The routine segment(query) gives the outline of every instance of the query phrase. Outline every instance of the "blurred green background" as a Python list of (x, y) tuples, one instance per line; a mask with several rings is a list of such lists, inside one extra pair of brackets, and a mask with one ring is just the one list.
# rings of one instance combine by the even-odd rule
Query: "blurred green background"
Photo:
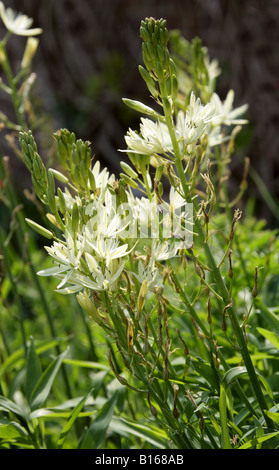
[[(250, 124), (243, 130), (238, 142), (241, 149), (231, 163), (232, 174), (230, 184), (237, 187), (242, 177), (243, 166), (240, 162), (245, 155), (249, 156), (252, 164), (273, 196), (279, 199), (279, 139), (278, 135), (279, 123), (279, 0), (159, 0), (14, 0), (4, 0), (5, 5), (34, 18), (34, 26), (40, 26), (44, 30), (34, 62), (34, 70), (37, 75), (37, 89), (42, 113), (47, 112), (50, 118), (49, 127), (51, 132), (66, 126), (79, 137), (92, 142), (92, 148), (98, 159), (112, 171), (118, 173), (120, 160), (125, 157), (116, 150), (125, 148), (124, 135), (129, 127), (137, 128), (139, 115), (123, 105), (122, 96), (148, 102), (148, 92), (138, 72), (138, 64), (142, 63), (139, 29), (140, 21), (147, 16), (165, 17), (169, 29), (180, 29), (184, 37), (189, 40), (198, 35), (208, 49), (210, 57), (218, 59), (223, 72), (218, 81), (217, 91), (223, 99), (231, 87), (235, 90), (235, 107), (248, 102)], [(257, 216), (266, 218), (270, 225), (278, 224), (252, 177), (249, 181), (248, 195), (254, 199)], [(12, 177), (16, 180), (19, 191), (30, 185), (29, 176), (19, 161), (14, 159), (1, 131), (1, 147), (11, 158)], [(17, 37), (8, 44), (15, 68), (21, 59), (25, 42), (24, 38)], [(1, 96), (1, 110), (8, 114), (12, 111), (5, 96)], [(47, 150), (51, 141), (42, 141), (42, 148)]]

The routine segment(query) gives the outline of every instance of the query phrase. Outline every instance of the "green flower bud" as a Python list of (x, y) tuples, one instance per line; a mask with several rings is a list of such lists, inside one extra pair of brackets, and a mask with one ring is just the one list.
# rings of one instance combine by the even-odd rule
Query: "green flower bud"
[[(46, 188), (43, 188), (42, 186), (32, 174), (31, 177), (31, 178), (34, 189), (36, 193), (39, 198), (39, 199), (43, 200), (46, 192)], [(45, 203), (45, 199), (43, 202)]]
[(159, 181), (158, 186), (158, 193), (160, 197), (162, 197), (164, 190), (163, 185), (161, 181)]
[(171, 80), (171, 96), (173, 100), (175, 100), (178, 94), (179, 86), (177, 78), (175, 75), (172, 75)]
[[(152, 63), (152, 58), (150, 56), (147, 46), (145, 42), (142, 43), (142, 48), (143, 58), (146, 65), (147, 67), (147, 64), (151, 65)], [(148, 66), (147, 68), (149, 69)]]
[(125, 174), (121, 173), (120, 172), (120, 176), (125, 183), (131, 187), (135, 189), (139, 188), (138, 187), (138, 184), (131, 178)]
[(88, 173), (89, 185), (91, 190), (94, 191), (96, 190), (96, 183), (94, 175), (91, 170)]
[(172, 83), (171, 76), (169, 76), (165, 81), (166, 84), (167, 96), (171, 96), (172, 88)]
[(60, 172), (54, 169), (49, 169), (49, 171), (53, 174), (55, 178), (61, 182), (66, 184), (69, 180), (67, 177)]
[(127, 164), (124, 162), (120, 162), (120, 165), (121, 167), (125, 172), (128, 176), (134, 179), (136, 179), (138, 178), (138, 174)]
[(148, 41), (150, 40), (150, 36), (148, 31), (145, 26), (141, 26), (140, 29), (140, 34), (143, 40), (147, 42)]
[(59, 204), (59, 209), (62, 214), (65, 214), (66, 210), (66, 203), (64, 195), (61, 189), (58, 187), (57, 191)]
[(157, 91), (155, 83), (153, 79), (145, 68), (141, 66), (139, 66), (139, 70), (141, 75), (145, 82), (151, 94), (156, 98), (158, 95), (158, 91)]
[(43, 236), (49, 239), (52, 239), (53, 237), (53, 233), (42, 226), (31, 220), (27, 218), (25, 218), (26, 221), (29, 226), (38, 233)]
[(72, 131), (72, 133), (67, 129), (61, 129), (52, 135), (54, 136), (54, 137), (57, 143), (57, 154), (59, 161), (64, 168), (68, 170), (68, 166), (67, 161), (71, 160), (72, 145), (76, 142), (76, 137), (74, 133)]
[(56, 200), (55, 195), (49, 185), (46, 192), (47, 200), (48, 204), (53, 214), (54, 212), (54, 215), (57, 211)]
[(160, 181), (164, 170), (164, 165), (159, 165), (156, 169), (155, 178), (158, 182)]
[(152, 34), (154, 30), (155, 22), (154, 18), (150, 17), (152, 18), (146, 18), (145, 22), (147, 26), (148, 30), (151, 36), (151, 34)]
[(77, 203), (75, 202), (73, 206), (72, 213), (72, 228), (73, 232), (76, 232), (78, 230), (79, 218), (79, 212)]
[(145, 43), (147, 48), (148, 53), (152, 62), (156, 60), (156, 53), (155, 53), (153, 44), (149, 41)]
[(156, 65), (156, 74), (158, 78), (159, 83), (164, 81), (164, 71), (161, 63), (158, 61)]
[(165, 56), (163, 47), (160, 46), (160, 44), (157, 44), (157, 55), (158, 59), (162, 62), (164, 62)]
[(41, 177), (41, 171), (40, 160), (36, 154), (35, 153), (35, 158), (33, 159), (32, 166), (32, 170), (35, 178), (39, 181)]
[(32, 37), (28, 37), (24, 53), (21, 64), (21, 68), (27, 68), (29, 67), (36, 52), (39, 42), (40, 41), (36, 38)]
[(78, 186), (82, 185), (81, 184), (81, 181), (79, 171), (79, 167), (76, 165), (72, 165), (71, 171), (72, 177), (73, 182)]
[(85, 163), (83, 159), (79, 164), (79, 173), (81, 182), (83, 187), (87, 187), (88, 175), (87, 176), (88, 170), (85, 166)]
[(55, 194), (55, 183), (53, 173), (50, 168), (47, 173), (48, 184), (48, 188), (49, 187), (51, 192), (54, 194)]

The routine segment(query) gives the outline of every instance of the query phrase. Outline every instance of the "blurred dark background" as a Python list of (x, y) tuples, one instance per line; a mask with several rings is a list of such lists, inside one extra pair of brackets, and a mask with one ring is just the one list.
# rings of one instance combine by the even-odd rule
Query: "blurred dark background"
[[(92, 141), (92, 148), (98, 159), (112, 171), (118, 172), (120, 160), (125, 157), (116, 150), (125, 147), (124, 136), (128, 127), (137, 128), (139, 116), (122, 103), (123, 96), (148, 102), (148, 92), (138, 72), (138, 64), (142, 63), (139, 29), (140, 21), (148, 16), (167, 19), (168, 29), (180, 29), (184, 37), (189, 40), (196, 36), (200, 37), (203, 43), (208, 49), (211, 59), (217, 58), (223, 71), (218, 80), (217, 92), (223, 100), (231, 87), (235, 90), (235, 107), (248, 102), (250, 123), (242, 133), (240, 157), (248, 155), (252, 164), (273, 196), (279, 200), (279, 99), (279, 0), (273, 0), (117, 0), (4, 0), (5, 5), (34, 18), (34, 26), (43, 28), (39, 48), (35, 57), (33, 70), (37, 73), (37, 88), (41, 101), (42, 111), (49, 113), (51, 132), (65, 126), (75, 132), (78, 137)], [(249, 183), (248, 194), (255, 198), (257, 215), (266, 218), (271, 225), (277, 223), (275, 215), (264, 199), (255, 181), (252, 177)], [(25, 38), (17, 38), (9, 45), (15, 67), (21, 58), (25, 42)], [(237, 185), (241, 179), (243, 167), (238, 156), (232, 162), (232, 185)], [(15, 163), (13, 175), (18, 181), (19, 186), (28, 184), (23, 177), (24, 171), (19, 163)], [(1, 109), (5, 112), (5, 102), (1, 94)], [(0, 137), (4, 146), (3, 130)]]

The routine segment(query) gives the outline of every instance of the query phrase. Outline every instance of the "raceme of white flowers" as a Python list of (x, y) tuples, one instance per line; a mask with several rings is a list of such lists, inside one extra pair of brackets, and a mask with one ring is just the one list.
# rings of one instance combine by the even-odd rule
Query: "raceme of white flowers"
[[(209, 147), (213, 147), (227, 140), (229, 136), (224, 134), (223, 129), (224, 126), (241, 125), (248, 123), (246, 119), (240, 119), (247, 109), (247, 104), (243, 105), (237, 108), (233, 109), (234, 92), (230, 89), (224, 102), (221, 101), (217, 93), (213, 93), (211, 97), (210, 102), (205, 105), (202, 104), (200, 98), (196, 98), (192, 91), (189, 105), (186, 112), (179, 110), (177, 114), (175, 126), (176, 136), (178, 141), (181, 145), (182, 153), (186, 146), (191, 151), (190, 145), (194, 144), (206, 134), (208, 137)], [(131, 129), (126, 134), (125, 139), (128, 151), (145, 155), (159, 154), (171, 157), (173, 153), (173, 148), (166, 124), (160, 121), (155, 122), (148, 118), (141, 118), (140, 131), (139, 133)]]
[[(159, 223), (158, 203), (155, 196), (151, 199), (135, 196), (130, 189), (126, 189), (127, 203), (117, 207), (115, 197), (109, 190), (109, 186), (115, 179), (114, 175), (110, 175), (106, 168), (100, 171), (100, 164), (98, 160), (92, 168), (96, 183), (96, 197), (87, 202), (85, 209), (87, 220), (84, 224), (80, 223), (77, 232), (66, 228), (62, 240), (54, 241), (51, 247), (45, 246), (46, 250), (52, 258), (54, 266), (50, 268), (39, 271), (40, 276), (53, 276), (60, 280), (57, 289), (62, 294), (74, 293), (86, 289), (93, 291), (105, 291), (113, 292), (121, 289), (121, 281), (125, 281), (124, 270), (126, 275), (134, 277), (141, 283), (145, 280), (151, 289), (162, 284), (162, 270), (158, 264), (177, 255), (180, 246), (177, 242), (178, 237), (186, 233), (191, 236), (191, 211), (186, 213), (183, 206), (185, 202), (174, 188), (170, 188), (169, 203), (165, 202), (161, 205), (161, 219)], [(171, 214), (177, 217), (177, 225), (180, 231), (174, 240), (170, 235), (162, 239), (158, 239), (160, 229), (164, 224), (164, 230), (169, 227), (167, 234), (171, 234), (169, 225), (173, 220)], [(67, 207), (71, 210), (75, 202), (81, 203), (78, 197), (74, 198), (69, 191), (65, 190), (65, 199)], [(134, 261), (134, 268), (127, 270), (125, 265), (129, 265), (130, 253)], [(157, 222), (156, 231), (152, 234), (152, 224)], [(188, 229), (184, 224), (188, 216)], [(151, 224), (151, 233), (148, 233), (148, 228)], [(139, 240), (142, 246), (138, 247)]]
[[(180, 247), (176, 240), (187, 238), (189, 247), (192, 241), (192, 211), (186, 208), (181, 188), (171, 186), (168, 197), (168, 202), (163, 201), (159, 206), (155, 191), (151, 198), (135, 195), (130, 188), (125, 190), (127, 203), (117, 207), (115, 198), (109, 189), (116, 181), (115, 176), (106, 169), (101, 170), (100, 164), (97, 160), (92, 170), (96, 184), (96, 195), (92, 197), (85, 207), (86, 223), (80, 225), (75, 233), (68, 228), (63, 235), (64, 239), (53, 243), (52, 247), (46, 247), (47, 252), (53, 259), (54, 267), (40, 271), (38, 274), (44, 276), (53, 276), (60, 280), (57, 289), (60, 293), (66, 294), (89, 290), (97, 292), (103, 291), (114, 292), (124, 289), (128, 277), (131, 281), (135, 278), (141, 283), (145, 282), (150, 290), (162, 285), (163, 273), (163, 262), (176, 256)], [(224, 140), (224, 135), (221, 131), (222, 127), (246, 123), (240, 116), (246, 111), (247, 105), (232, 109), (234, 95), (230, 90), (223, 104), (215, 92), (209, 104), (203, 105), (200, 99), (191, 94), (189, 106), (185, 113), (182, 110), (178, 111), (175, 132), (182, 149), (191, 148), (206, 134), (209, 138), (209, 144), (216, 145)], [(128, 148), (128, 152), (150, 156), (154, 155), (171, 158), (173, 151), (171, 140), (167, 126), (164, 122), (141, 118), (140, 135), (130, 129), (125, 138)], [(66, 188), (64, 195), (67, 207), (70, 211), (76, 201), (80, 207), (82, 203), (78, 196), (74, 198)], [(144, 243), (137, 243), (144, 238)], [(175, 226), (170, 226), (176, 220)]]

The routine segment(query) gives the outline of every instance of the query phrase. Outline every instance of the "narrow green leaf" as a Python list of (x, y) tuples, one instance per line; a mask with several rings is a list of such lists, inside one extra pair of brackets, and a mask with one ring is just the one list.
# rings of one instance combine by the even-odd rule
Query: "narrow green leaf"
[[(6, 372), (11, 370), (17, 366), (21, 366), (21, 363), (24, 363), (25, 352), (24, 348), (19, 348), (19, 349), (7, 357), (7, 358), (3, 363), (0, 368), (0, 381), (2, 377)], [(44, 340), (40, 342), (39, 341), (37, 347), (36, 345), (36, 350), (38, 355), (48, 350), (49, 349), (54, 348), (60, 342), (57, 340), (52, 339), (50, 340)]]
[(227, 416), (226, 395), (226, 391), (223, 383), (220, 386), (220, 393), (219, 408), (221, 421), (222, 437), (222, 448), (225, 449), (231, 449), (231, 446), (229, 434), (227, 422)]
[(29, 401), (33, 390), (35, 386), (42, 374), (41, 364), (38, 356), (36, 350), (34, 343), (33, 338), (30, 338), (30, 344), (27, 352), (26, 363), (26, 396), (29, 403)]
[(247, 370), (246, 367), (234, 367), (232, 368), (226, 372), (223, 378), (223, 382), (225, 385), (229, 385), (233, 380), (244, 374), (247, 374)]
[(26, 414), (25, 409), (23, 410), (15, 403), (7, 398), (3, 396), (0, 396), (0, 410), (1, 408), (4, 409), (6, 411), (14, 413), (14, 414), (20, 418), (26, 419)]
[(168, 445), (169, 439), (166, 433), (161, 429), (157, 428), (136, 423), (129, 420), (125, 418), (116, 417), (114, 416), (111, 421), (109, 428), (109, 430), (118, 434), (124, 437), (135, 436), (142, 439), (144, 442), (148, 442), (157, 448), (166, 449)]
[[(51, 420), (59, 418), (68, 420), (70, 417), (72, 412), (70, 411), (55, 410), (50, 408), (41, 408), (32, 412), (28, 417), (29, 421), (33, 420), (34, 419), (46, 418), (50, 418)], [(79, 417), (91, 417), (97, 411), (89, 411), (85, 412), (81, 412), (79, 413)]]
[(277, 432), (271, 433), (260, 437), (251, 439), (250, 441), (237, 448), (239, 449), (248, 449), (266, 441), (276, 436), (278, 436), (279, 432), (279, 431)]
[[(228, 371), (227, 371), (223, 378), (223, 382), (225, 386), (229, 385), (233, 380), (238, 378), (239, 376), (247, 374), (247, 369), (244, 367), (241, 366), (232, 368)], [(256, 370), (256, 373), (258, 377), (259, 377), (263, 384), (270, 397), (273, 398), (272, 390), (271, 389), (268, 383), (264, 377)]]
[(107, 366), (103, 364), (95, 362), (89, 361), (80, 360), (74, 359), (66, 359), (63, 361), (66, 365), (67, 364), (79, 367), (94, 369), (98, 369), (105, 370), (108, 372), (110, 372), (110, 368)]
[(67, 422), (62, 430), (58, 439), (58, 443), (57, 444), (60, 449), (62, 448), (65, 441), (67, 435), (73, 425), (75, 421), (78, 417), (80, 413), (86, 402), (93, 390), (91, 390), (77, 405), (72, 412), (69, 417), (67, 421)]
[(257, 330), (259, 333), (267, 339), (279, 350), (279, 339), (277, 335), (273, 332), (265, 329), (263, 328), (258, 327)]
[(106, 403), (98, 412), (94, 420), (85, 434), (84, 438), (81, 444), (81, 449), (98, 449), (104, 441), (108, 427), (112, 418), (114, 411), (115, 406), (117, 402), (118, 396), (118, 390), (112, 396)]
[(6, 424), (0, 424), (0, 439), (5, 439), (5, 440), (21, 438), (24, 437), (24, 438), (28, 437), (28, 434), (26, 430), (21, 426), (17, 423), (12, 421)]
[(270, 410), (266, 410), (266, 412), (265, 412), (267, 416), (273, 420), (276, 424), (279, 424), (279, 413), (268, 411)]
[(217, 378), (216, 372), (211, 366), (209, 363), (205, 362), (200, 358), (199, 359), (187, 357), (187, 361), (199, 375), (209, 383), (211, 387), (213, 387), (217, 391), (219, 386), (218, 381), (218, 376)]
[(261, 315), (263, 316), (266, 321), (273, 331), (275, 331), (279, 333), (279, 317), (269, 308), (268, 308), (260, 298), (256, 298), (256, 303), (257, 307), (259, 307)]
[(30, 404), (31, 410), (33, 410), (41, 407), (47, 398), (51, 389), (53, 382), (67, 352), (68, 352), (68, 348), (64, 352), (57, 357), (48, 367), (41, 376), (33, 390), (32, 394), (30, 398)]

